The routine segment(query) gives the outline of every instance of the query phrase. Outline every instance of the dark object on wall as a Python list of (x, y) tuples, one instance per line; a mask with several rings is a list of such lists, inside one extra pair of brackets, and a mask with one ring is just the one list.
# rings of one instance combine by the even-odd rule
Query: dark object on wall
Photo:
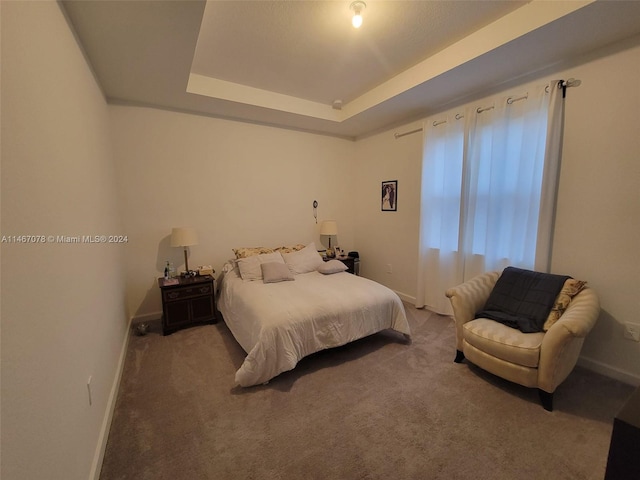
[(349, 253), (348, 251), (348, 256), (351, 257), (355, 258), (359, 258), (359, 252), (355, 251), (350, 251)]
[(640, 478), (640, 456), (638, 456), (638, 445), (640, 445), (640, 388), (638, 388), (615, 418), (614, 422), (608, 459), (605, 476), (605, 480), (634, 480)]
[(397, 211), (397, 180), (393, 180), (391, 181), (383, 181), (381, 191), (381, 211)]

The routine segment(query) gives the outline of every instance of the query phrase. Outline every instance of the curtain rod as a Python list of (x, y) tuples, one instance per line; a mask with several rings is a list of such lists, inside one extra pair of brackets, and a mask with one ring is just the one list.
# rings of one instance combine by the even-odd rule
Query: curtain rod
[[(566, 88), (571, 87), (577, 87), (581, 85), (581, 80), (573, 78), (569, 78), (568, 80), (561, 80), (557, 83), (558, 87), (563, 89), (563, 99), (566, 94)], [(419, 128), (403, 133), (394, 132), (395, 139), (412, 134), (423, 131), (423, 128)], [(509, 97), (506, 102), (509, 104), (528, 98), (528, 94), (518, 97)], [(481, 113), (486, 110), (494, 108), (494, 105), (489, 107), (478, 107), (477, 113)], [(440, 121), (438, 122), (434, 122), (434, 127), (442, 123), (446, 123), (446, 121)], [(456, 119), (462, 118), (463, 116), (458, 117), (459, 114), (456, 114)]]
[(402, 137), (408, 135), (419, 132), (423, 131), (423, 128), (419, 128), (408, 132), (400, 133), (394, 133), (394, 137), (397, 139)]

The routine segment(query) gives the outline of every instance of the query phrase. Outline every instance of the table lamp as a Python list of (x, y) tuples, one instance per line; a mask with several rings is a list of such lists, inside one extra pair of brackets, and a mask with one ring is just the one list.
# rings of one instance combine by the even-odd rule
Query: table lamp
[(187, 246), (198, 245), (198, 238), (195, 229), (191, 227), (175, 227), (172, 229), (171, 240), (171, 247), (184, 247), (184, 253), (186, 275), (190, 273), (188, 265)]
[(329, 236), (329, 245), (327, 251), (327, 256), (332, 258), (336, 256), (335, 255), (331, 246), (331, 236), (338, 234), (337, 226), (337, 222), (333, 220), (326, 220), (322, 222), (320, 230), (320, 235), (324, 235)]

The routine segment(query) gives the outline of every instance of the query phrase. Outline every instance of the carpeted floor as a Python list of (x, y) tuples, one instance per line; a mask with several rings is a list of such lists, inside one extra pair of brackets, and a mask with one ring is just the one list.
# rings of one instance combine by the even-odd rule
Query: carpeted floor
[(469, 364), (454, 364), (454, 326), (450, 319), (405, 305), (412, 329), (413, 343), (407, 344), (394, 332), (384, 332), (336, 349), (324, 351), (303, 359), (293, 371), (284, 373), (266, 385), (245, 389), (234, 386), (234, 375), (245, 355), (223, 322), (210, 326), (194, 327), (163, 338), (155, 324), (148, 335), (131, 338), (100, 479), (105, 480), (128, 479), (310, 480), (499, 479), (603, 479), (605, 470), (613, 419), (634, 388), (578, 367), (555, 393), (553, 413), (540, 407), (537, 391), (508, 383)]

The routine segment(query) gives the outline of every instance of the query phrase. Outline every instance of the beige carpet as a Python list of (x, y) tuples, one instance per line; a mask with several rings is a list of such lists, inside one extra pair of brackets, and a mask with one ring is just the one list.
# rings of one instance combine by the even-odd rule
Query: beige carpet
[(631, 387), (578, 367), (555, 394), (553, 413), (545, 411), (539, 404), (537, 391), (511, 384), (467, 364), (456, 365), (453, 321), (406, 305), (414, 341), (408, 345), (392, 332), (384, 332), (337, 349), (321, 352), (302, 360), (293, 371), (284, 373), (265, 386), (244, 389), (234, 386), (234, 371), (241, 365), (244, 353), (222, 321), (216, 325), (196, 327), (163, 337), (155, 324), (147, 336), (132, 336), (100, 479), (217, 479), (392, 480), (415, 479), (600, 479), (604, 477), (613, 418), (633, 391)]

